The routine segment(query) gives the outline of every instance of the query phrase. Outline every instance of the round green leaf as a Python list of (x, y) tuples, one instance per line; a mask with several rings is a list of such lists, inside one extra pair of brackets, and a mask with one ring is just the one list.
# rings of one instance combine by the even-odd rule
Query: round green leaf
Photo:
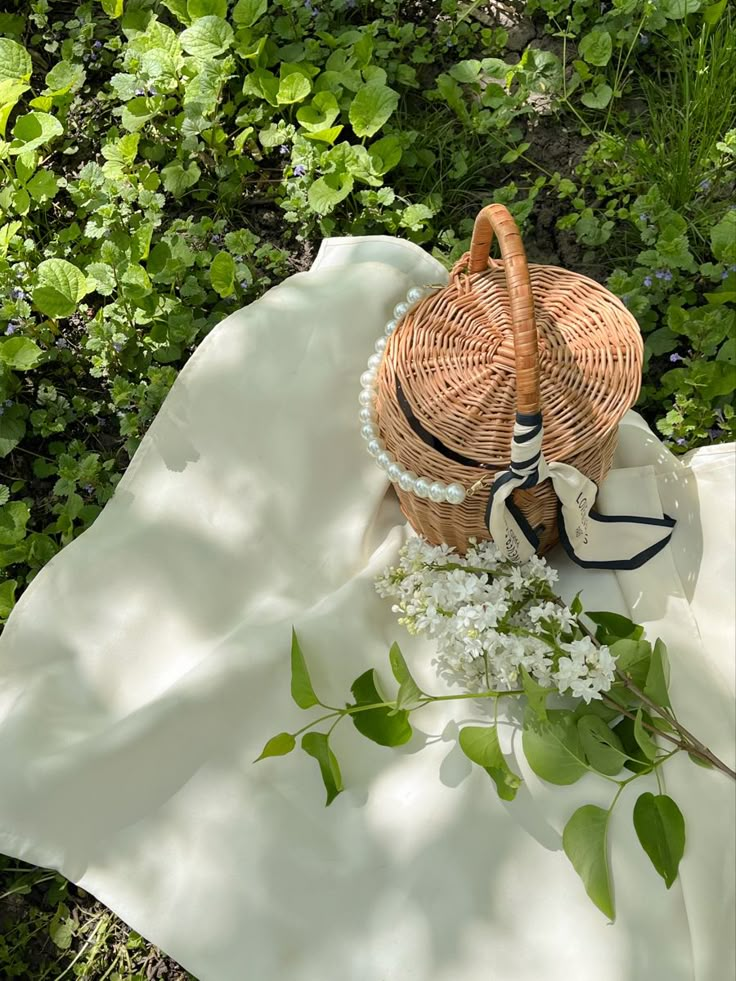
[(23, 81), (29, 81), (32, 70), (32, 64), (30, 56), (22, 45), (8, 38), (2, 37), (0, 41), (0, 79), (5, 79)]
[(31, 339), (24, 337), (15, 337), (0, 341), (0, 362), (10, 368), (17, 370), (27, 370), (33, 367), (41, 357), (42, 351)]
[(193, 25), (182, 32), (180, 39), (182, 46), (186, 52), (198, 59), (207, 60), (215, 58), (226, 51), (231, 46), (233, 39), (233, 30), (226, 20), (217, 16), (211, 15), (201, 17)]
[(14, 140), (9, 151), (12, 154), (26, 153), (43, 145), (64, 132), (61, 122), (49, 113), (33, 111), (18, 118), (12, 131)]
[(349, 120), (357, 137), (372, 136), (386, 123), (397, 107), (399, 99), (398, 93), (381, 83), (374, 82), (362, 86), (358, 91), (352, 101), (349, 111)]
[(352, 175), (345, 173), (329, 174), (314, 181), (308, 192), (308, 199), (310, 207), (318, 214), (323, 215), (328, 213), (351, 192), (354, 183)]
[(312, 87), (310, 79), (300, 72), (295, 71), (288, 74), (280, 80), (279, 86), (277, 92), (277, 100), (280, 105), (291, 104), (302, 101), (310, 94)]
[(33, 302), (37, 309), (51, 318), (68, 317), (74, 313), (79, 302), (89, 291), (85, 276), (77, 267), (63, 259), (50, 259), (41, 263), (37, 270), (37, 284), (33, 291)]
[(45, 80), (46, 87), (45, 94), (56, 96), (65, 94), (74, 88), (78, 88), (84, 81), (85, 73), (81, 66), (73, 64), (68, 61), (61, 61), (51, 68), (47, 74)]
[(588, 107), (601, 109), (606, 107), (609, 103), (613, 95), (613, 91), (611, 87), (605, 83), (601, 83), (596, 86), (594, 90), (584, 93), (581, 98), (582, 103)]
[(684, 818), (676, 803), (668, 795), (657, 795), (647, 792), (639, 797), (633, 809), (633, 820), (636, 832), (641, 844), (659, 875), (664, 879), (667, 889), (671, 887), (677, 877), (679, 865), (684, 853), (686, 836)]
[(566, 825), (563, 834), (563, 847), (574, 868), (582, 880), (588, 895), (599, 909), (611, 920), (615, 920), (615, 909), (612, 895), (607, 853), (607, 829), (610, 812), (594, 805), (586, 805), (576, 810)]
[(610, 34), (605, 31), (594, 30), (582, 38), (579, 45), (579, 52), (586, 62), (600, 67), (605, 66), (609, 62), (612, 52), (612, 40)]
[(315, 133), (329, 128), (338, 116), (340, 110), (334, 94), (328, 91), (323, 91), (316, 94), (309, 105), (303, 106), (298, 109), (296, 114), (298, 122), (307, 130)]
[(251, 27), (262, 15), (266, 13), (268, 5), (267, 0), (238, 0), (232, 12), (232, 18), (237, 25), (244, 27)]
[(227, 15), (227, 0), (188, 0), (187, 7), (187, 11), (189, 18), (193, 21), (209, 15), (215, 16), (224, 19)]

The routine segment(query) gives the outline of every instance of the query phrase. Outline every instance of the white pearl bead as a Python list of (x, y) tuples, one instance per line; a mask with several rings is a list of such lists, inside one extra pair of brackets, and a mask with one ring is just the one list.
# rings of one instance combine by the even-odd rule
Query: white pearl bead
[(390, 465), (394, 463), (394, 459), (392, 455), (384, 450), (380, 452), (376, 458), (377, 463), (382, 469), (387, 470)]
[(414, 493), (420, 498), (425, 499), (429, 497), (430, 489), (430, 481), (423, 477), (419, 477), (415, 483)]
[(404, 471), (399, 480), (399, 485), (402, 490), (406, 492), (414, 492), (417, 478), (415, 473), (409, 470), (410, 471)]
[(446, 487), (442, 482), (436, 481), (431, 484), (429, 491), (429, 496), (432, 501), (436, 503), (440, 503), (445, 501)]
[(379, 337), (376, 341), (374, 347), (377, 354), (382, 354), (387, 346), (387, 337)]
[(360, 409), (359, 418), (362, 424), (373, 424), (376, 419), (376, 414), (373, 408), (368, 406), (364, 406)]
[(377, 438), (368, 442), (367, 447), (368, 452), (373, 456), (377, 457), (384, 449), (383, 443)]
[(399, 481), (404, 472), (402, 467), (397, 463), (393, 462), (387, 469), (387, 474), (391, 482), (396, 483)]
[(367, 364), (368, 370), (373, 370), (377, 368), (380, 364), (382, 360), (380, 353), (373, 354), (368, 360)]
[(372, 369), (370, 369), (362, 373), (360, 378), (360, 382), (362, 387), (374, 387), (377, 376), (376, 371)]
[(409, 309), (409, 305), (405, 302), (401, 302), (395, 306), (393, 311), (393, 315), (395, 319), (399, 320), (407, 313)]
[(457, 505), (462, 504), (465, 499), (466, 493), (465, 488), (461, 485), (457, 483), (452, 483), (447, 487), (446, 494), (447, 500), (450, 504)]
[(392, 319), (386, 324), (385, 331), (385, 336), (390, 336), (396, 329), (398, 325), (398, 321), (396, 319)]
[(407, 293), (407, 300), (410, 304), (414, 304), (423, 298), (424, 294), (424, 290), (419, 287), (412, 287)]
[(365, 387), (361, 391), (359, 397), (359, 403), (365, 407), (370, 406), (373, 404), (375, 397), (375, 390), (371, 388)]
[(370, 424), (364, 424), (361, 429), (361, 434), (364, 439), (368, 441), (377, 438), (379, 434), (377, 429), (374, 425)]

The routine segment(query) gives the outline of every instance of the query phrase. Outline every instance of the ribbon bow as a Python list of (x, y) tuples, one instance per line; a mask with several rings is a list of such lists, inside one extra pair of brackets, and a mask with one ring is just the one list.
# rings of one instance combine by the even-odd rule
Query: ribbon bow
[(491, 536), (506, 557), (518, 562), (526, 561), (535, 554), (540, 538), (510, 498), (515, 489), (529, 489), (550, 477), (558, 502), (558, 524), (561, 543), (570, 557), (581, 567), (627, 570), (639, 568), (669, 543), (676, 521), (667, 515), (661, 518), (603, 515), (593, 510), (597, 489), (596, 484), (571, 465), (560, 463), (547, 463), (542, 452), (543, 427), (541, 413), (529, 414), (517, 413), (512, 444), (510, 468), (496, 477), (490, 491), (486, 519)]

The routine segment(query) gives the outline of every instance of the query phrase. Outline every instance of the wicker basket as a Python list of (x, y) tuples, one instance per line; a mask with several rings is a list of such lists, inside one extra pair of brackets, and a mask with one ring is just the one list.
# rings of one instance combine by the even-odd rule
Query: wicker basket
[[(543, 451), (546, 460), (571, 464), (599, 485), (611, 466), (620, 419), (636, 400), (640, 387), (643, 344), (637, 322), (619, 299), (593, 280), (557, 267), (528, 264), (518, 228), (506, 207), (491, 204), (478, 214), (469, 251), (453, 266), (447, 286), (425, 297), (405, 314), (389, 341), (377, 375), (376, 394), (377, 427), (386, 448), (405, 469), (447, 483), (457, 482), (469, 489), (463, 504), (436, 503), (396, 488), (403, 512), (415, 530), (435, 544), (444, 542), (464, 552), (470, 537), (489, 539), (486, 513), (490, 487), (497, 473), (508, 468), (516, 411), (528, 414), (544, 411)], [(529, 490), (515, 490), (513, 500), (539, 536), (539, 554), (557, 543), (557, 499), (548, 479)], [(494, 234), (498, 240), (503, 262), (488, 258)]]

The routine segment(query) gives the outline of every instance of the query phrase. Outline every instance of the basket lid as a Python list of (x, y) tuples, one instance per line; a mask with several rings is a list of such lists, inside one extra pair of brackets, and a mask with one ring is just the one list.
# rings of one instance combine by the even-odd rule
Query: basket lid
[[(514, 330), (503, 262), (494, 262), (487, 272), (470, 275), (465, 282), (455, 274), (447, 287), (429, 296), (410, 311), (390, 340), (379, 381), (379, 406), (394, 394), (402, 403), (403, 412), (449, 450), (494, 469), (507, 467), (517, 402), (517, 374)], [(583, 276), (557, 267), (530, 265), (529, 270), (535, 312), (539, 365), (539, 400), (545, 423), (544, 453), (548, 461), (563, 460), (613, 429), (637, 398), (641, 383), (642, 341), (637, 322), (619, 299), (599, 284)]]

